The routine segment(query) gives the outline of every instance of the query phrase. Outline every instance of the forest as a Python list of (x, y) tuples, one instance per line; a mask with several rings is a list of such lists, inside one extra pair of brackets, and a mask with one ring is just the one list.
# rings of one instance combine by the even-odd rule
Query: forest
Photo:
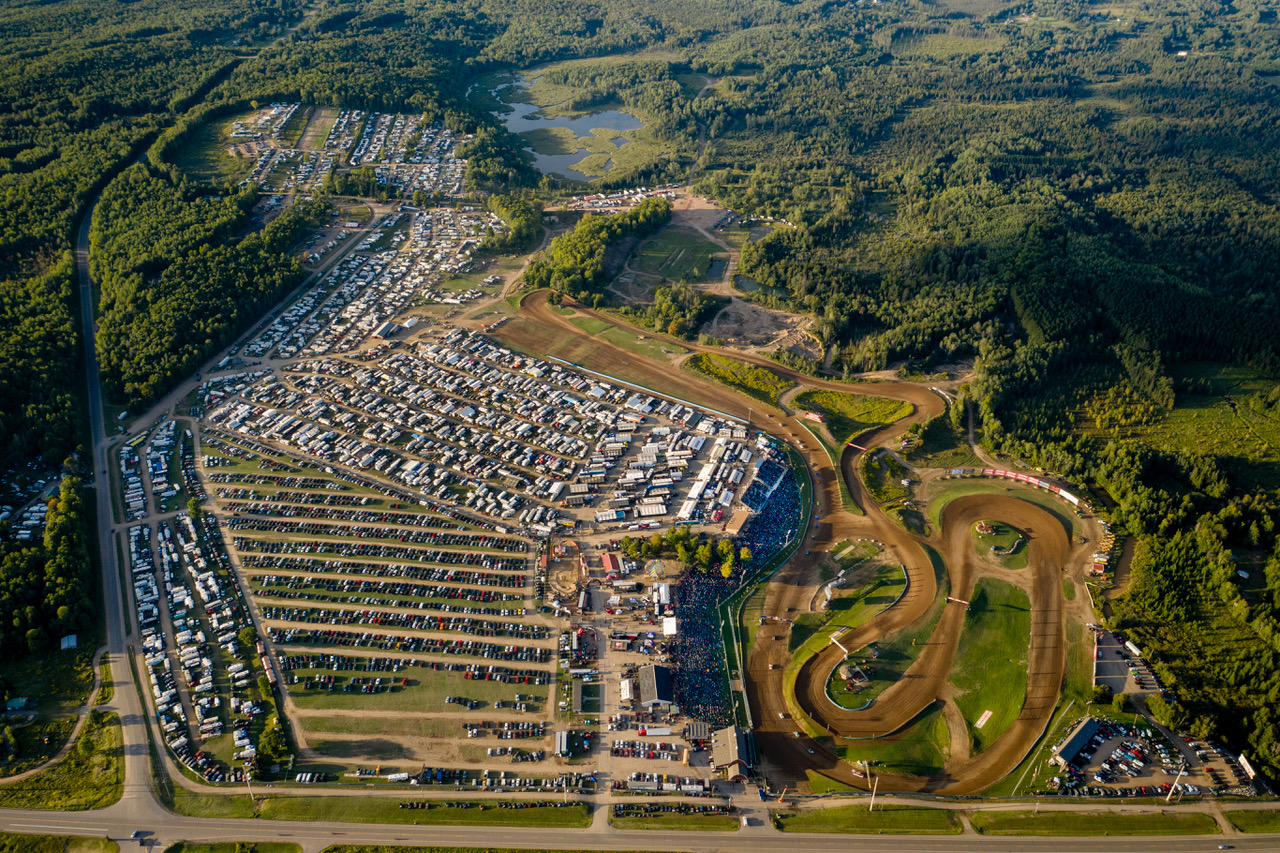
[(671, 215), (670, 203), (665, 199), (655, 197), (646, 199), (628, 211), (608, 216), (586, 214), (573, 229), (553, 240), (548, 248), (533, 258), (524, 274), (524, 281), (530, 288), (551, 288), (555, 293), (592, 304), (599, 304), (606, 281), (606, 252), (610, 245), (624, 238), (641, 238), (667, 223)]
[(86, 506), (78, 484), (73, 477), (64, 477), (56, 495), (50, 499), (43, 541), (35, 543), (0, 542), (0, 650), (9, 660), (55, 647), (61, 637), (86, 630), (92, 625), (98, 608), (92, 599), (95, 587), (87, 530)]
[(304, 278), (300, 262), (289, 254), (329, 208), (321, 199), (293, 204), (263, 228), (239, 238), (258, 193), (251, 187), (225, 198), (203, 197), (188, 201), (167, 179), (152, 177), (141, 164), (129, 168), (105, 189), (91, 229), (91, 268), (101, 290), (97, 347), (104, 390), (110, 397), (147, 404), (190, 375), (216, 350), (226, 346), (242, 329)]
[[(109, 392), (124, 401), (154, 400), (298, 279), (287, 250), (314, 209), (297, 206), (260, 231), (249, 221), (252, 191), (191, 185), (171, 157), (206, 122), (260, 99), (420, 112), (470, 134), (468, 182), (510, 226), (510, 245), (530, 245), (539, 203), (553, 200), (518, 140), (465, 94), (479, 74), (569, 60), (550, 81), (573, 90), (570, 107), (622, 106), (641, 115), (670, 155), (609, 173), (601, 187), (683, 180), (742, 214), (775, 216), (784, 225), (745, 247), (737, 271), (766, 286), (744, 297), (809, 316), (838, 376), (904, 363), (914, 369), (972, 362), (974, 380), (961, 396), (973, 404), (986, 445), (1085, 484), (1109, 498), (1112, 521), (1139, 540), (1132, 587), (1114, 614), (1183, 690), (1184, 719), (1280, 773), (1280, 683), (1274, 659), (1280, 596), (1276, 493), (1249, 485), (1240, 458), (1146, 443), (1141, 431), (1164, 420), (1191, 388), (1176, 378), (1182, 365), (1202, 359), (1243, 364), (1273, 381), (1280, 368), (1280, 125), (1275, 122), (1280, 43), (1273, 0), (1125, 2), (1104, 6), (1064, 0), (831, 3), (824, 0), (663, 0), (641, 5), (609, 0), (322, 0), (308, 11), (294, 0), (7, 3), (0, 14), (0, 356), (0, 463), (63, 457), (76, 442), (81, 396), (63, 380), (78, 373), (73, 230), (90, 201), (104, 190), (90, 255), (102, 287), (101, 363)], [(659, 227), (670, 214), (655, 204), (634, 219), (589, 217), (530, 265), (529, 281), (592, 304), (603, 297), (609, 244)], [(632, 312), (651, 328), (692, 336), (715, 308), (691, 285), (675, 284)], [(335, 178), (333, 191), (370, 190), (367, 172)], [(1274, 392), (1236, 402), (1274, 418)], [(1202, 663), (1228, 647), (1247, 651), (1210, 670)], [(1196, 648), (1187, 637), (1227, 636), (1222, 647)], [(1227, 568), (1254, 565), (1254, 584)]]

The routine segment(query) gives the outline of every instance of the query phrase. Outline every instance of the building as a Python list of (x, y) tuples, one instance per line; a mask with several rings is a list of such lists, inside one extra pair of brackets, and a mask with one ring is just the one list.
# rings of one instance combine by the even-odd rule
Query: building
[(646, 665), (639, 670), (639, 694), (640, 706), (647, 710), (656, 710), (665, 711), (669, 710), (674, 701), (670, 669), (664, 666), (656, 665)]
[(1056, 747), (1051, 762), (1057, 766), (1064, 767), (1074, 759), (1091, 741), (1098, 729), (1098, 721), (1092, 717), (1087, 717), (1076, 726), (1060, 746)]
[(747, 775), (751, 768), (750, 751), (746, 732), (735, 725), (713, 732), (711, 744), (711, 767), (722, 774), (729, 782), (746, 781)]

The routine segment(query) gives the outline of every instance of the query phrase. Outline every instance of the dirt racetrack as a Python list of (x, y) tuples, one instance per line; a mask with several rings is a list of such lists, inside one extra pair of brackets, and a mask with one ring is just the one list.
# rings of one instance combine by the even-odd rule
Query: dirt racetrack
[[(966, 793), (985, 786), (1013, 769), (1042, 732), (1055, 707), (1065, 667), (1065, 642), (1062, 624), (1061, 569), (1071, 551), (1070, 533), (1057, 519), (1039, 507), (1011, 496), (974, 495), (956, 499), (947, 505), (942, 515), (941, 553), (948, 570), (950, 595), (966, 601), (973, 593), (976, 555), (969, 536), (973, 525), (982, 520), (997, 520), (1017, 527), (1028, 534), (1032, 621), (1027, 696), (1020, 715), (992, 746), (972, 759), (949, 763), (945, 775), (924, 778), (882, 777), (881, 786), (889, 790), (912, 790)], [(802, 666), (796, 684), (797, 698), (813, 720), (837, 737), (874, 738), (897, 732), (940, 697), (948, 678), (963, 625), (965, 609), (960, 603), (947, 603), (927, 646), (899, 682), (887, 689), (867, 711), (849, 711), (833, 703), (826, 693), (828, 678), (846, 656), (835, 644), (829, 645)], [(884, 613), (891, 619), (878, 619), (840, 636), (841, 643), (851, 651), (906, 625), (928, 612), (933, 597), (921, 595)]]
[[(989, 750), (953, 763), (938, 777), (881, 776), (880, 789), (970, 793), (988, 786), (1012, 770), (1036, 742), (1056, 705), (1066, 665), (1060, 570), (1072, 552), (1071, 532), (1043, 508), (1009, 495), (977, 495), (956, 499), (944, 510), (940, 533), (928, 539), (911, 534), (885, 515), (865, 491), (856, 473), (862, 450), (845, 446), (838, 474), (827, 455), (792, 414), (771, 415), (737, 392), (586, 334), (548, 304), (544, 292), (525, 297), (520, 312), (524, 321), (505, 324), (494, 336), (530, 352), (553, 353), (592, 369), (743, 418), (800, 450), (814, 484), (814, 519), (800, 551), (774, 575), (766, 596), (764, 615), (787, 620), (808, 611), (818, 586), (816, 566), (823, 552), (845, 539), (877, 539), (906, 568), (908, 587), (897, 603), (841, 640), (852, 649), (918, 622), (937, 598), (940, 577), (962, 599), (972, 590), (975, 553), (969, 538), (972, 523), (984, 519), (1002, 521), (1028, 534), (1031, 583), (1032, 632), (1027, 696), (1020, 716)], [(947, 681), (963, 621), (963, 606), (948, 603), (927, 646), (899, 684), (887, 690), (867, 712), (851, 712), (834, 705), (825, 695), (826, 678), (844, 656), (833, 645), (802, 667), (796, 687), (796, 699), (814, 721), (838, 737), (890, 737), (938, 698)], [(748, 661), (744, 680), (758, 749), (769, 778), (786, 782), (804, 781), (810, 769), (846, 784), (866, 787), (833, 752), (807, 737), (794, 737), (799, 724), (791, 718), (784, 693), (783, 674), (790, 657), (786, 626), (773, 623), (762, 625)], [(945, 411), (943, 399), (922, 385), (900, 382), (858, 384), (816, 379), (759, 356), (693, 344), (630, 325), (617, 318), (574, 305), (582, 315), (596, 317), (660, 342), (693, 351), (719, 352), (767, 368), (803, 386), (905, 400), (915, 407), (910, 417), (857, 437), (854, 443), (869, 449), (886, 446), (915, 422), (923, 422)], [(843, 477), (854, 500), (867, 513), (863, 517), (843, 510), (838, 475)]]

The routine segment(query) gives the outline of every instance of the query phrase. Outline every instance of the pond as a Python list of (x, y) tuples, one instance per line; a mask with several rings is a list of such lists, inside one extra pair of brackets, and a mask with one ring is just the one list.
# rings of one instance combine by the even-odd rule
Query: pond
[[(526, 75), (519, 75), (513, 80), (490, 90), (490, 94), (509, 109), (495, 113), (509, 131), (519, 134), (530, 131), (565, 128), (578, 137), (591, 136), (593, 131), (599, 129), (620, 132), (642, 128), (644, 124), (639, 118), (617, 109), (581, 114), (573, 117), (544, 115), (540, 106), (521, 101), (532, 80)], [(570, 153), (556, 154), (544, 154), (525, 146), (533, 155), (535, 167), (544, 173), (554, 173), (574, 180), (589, 181), (593, 178), (572, 167), (590, 154), (584, 147)], [(622, 137), (614, 137), (613, 142), (616, 146), (628, 141)], [(613, 166), (611, 161), (605, 164), (604, 170), (608, 171)]]
[(759, 291), (770, 295), (779, 296), (786, 296), (788, 292), (782, 288), (775, 288), (761, 284), (752, 278), (744, 275), (735, 275), (733, 285), (739, 290), (745, 292), (754, 292)]

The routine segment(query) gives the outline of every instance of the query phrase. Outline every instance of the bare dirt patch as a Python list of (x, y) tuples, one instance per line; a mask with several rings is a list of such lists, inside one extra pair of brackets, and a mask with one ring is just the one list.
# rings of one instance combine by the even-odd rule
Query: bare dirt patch
[(822, 349), (809, 330), (812, 326), (812, 318), (770, 309), (733, 297), (730, 303), (699, 331), (704, 334), (723, 340), (727, 346), (737, 347), (756, 352), (781, 349), (811, 358), (822, 358)]

